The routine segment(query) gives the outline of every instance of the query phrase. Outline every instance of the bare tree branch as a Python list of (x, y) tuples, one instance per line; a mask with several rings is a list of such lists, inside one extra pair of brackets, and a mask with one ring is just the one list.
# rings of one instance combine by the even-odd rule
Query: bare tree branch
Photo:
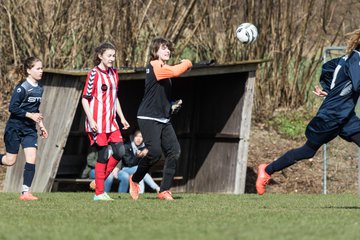
[(13, 52), (13, 60), (15, 65), (17, 65), (18, 61), (15, 45), (15, 41), (14, 36), (12, 29), (13, 25), (12, 18), (10, 11), (2, 4), (2, 6), (5, 10), (7, 14), (9, 23), (9, 33), (11, 41), (12, 48)]

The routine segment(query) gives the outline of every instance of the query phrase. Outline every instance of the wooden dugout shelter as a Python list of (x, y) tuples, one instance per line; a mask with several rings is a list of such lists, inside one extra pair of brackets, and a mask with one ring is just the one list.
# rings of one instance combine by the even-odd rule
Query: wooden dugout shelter
[[(176, 174), (184, 178), (175, 186), (175, 191), (194, 192), (216, 192), (242, 194), (245, 190), (248, 147), (256, 67), (262, 61), (248, 61), (235, 64), (206, 66), (195, 67), (178, 78), (173, 79), (173, 99), (183, 99), (183, 106), (179, 113), (174, 116), (172, 121), (180, 143), (182, 151)], [(32, 188), (32, 192), (50, 192), (55, 178), (64, 177), (78, 177), (86, 163), (86, 155), (89, 143), (84, 128), (84, 120), (85, 116), (80, 103), (81, 96), (87, 73), (86, 71), (47, 70), (42, 81), (44, 92), (41, 111), (45, 117), (44, 123), (49, 133), (49, 138), (45, 140), (39, 138), (39, 145), (36, 171)], [(145, 71), (120, 72), (119, 97), (124, 114), (131, 126), (130, 130), (122, 131), (125, 138), (137, 128), (136, 113), (143, 95)], [(22, 175), (25, 162), (23, 152), (20, 151), (17, 163), (7, 170), (5, 181), (5, 191), (12, 192), (20, 191), (22, 183)]]

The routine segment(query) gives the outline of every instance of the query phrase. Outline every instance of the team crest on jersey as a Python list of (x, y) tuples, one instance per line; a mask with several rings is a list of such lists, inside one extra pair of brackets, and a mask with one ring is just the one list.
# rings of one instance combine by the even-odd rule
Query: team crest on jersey
[(148, 67), (146, 70), (146, 74), (149, 74), (150, 73), (150, 69)]
[(21, 92), (21, 88), (18, 88), (17, 91), (17, 93), (20, 93)]
[(106, 84), (102, 84), (101, 89), (103, 91), (107, 91), (108, 90), (108, 86)]

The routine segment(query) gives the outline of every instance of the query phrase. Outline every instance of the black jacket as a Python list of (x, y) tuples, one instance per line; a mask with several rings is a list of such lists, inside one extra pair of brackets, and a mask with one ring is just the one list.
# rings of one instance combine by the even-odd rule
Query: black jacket
[[(133, 152), (133, 147), (132, 149), (131, 143), (127, 143), (124, 145), (125, 149), (125, 154), (122, 160), (122, 166), (125, 167), (130, 167), (137, 166), (141, 158), (137, 157), (136, 153)], [(139, 151), (143, 150), (143, 148), (141, 149), (140, 147)]]

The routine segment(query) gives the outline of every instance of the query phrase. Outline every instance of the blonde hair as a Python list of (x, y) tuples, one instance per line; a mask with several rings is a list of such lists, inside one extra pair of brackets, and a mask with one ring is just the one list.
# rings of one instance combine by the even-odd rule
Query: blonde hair
[(360, 29), (358, 29), (354, 31), (346, 34), (346, 36), (350, 36), (346, 50), (346, 53), (351, 53), (352, 51), (353, 50), (359, 47), (360, 41)]
[(27, 77), (28, 77), (29, 73), (28, 75), (27, 70), (33, 68), (36, 62), (41, 61), (39, 58), (35, 57), (29, 57), (25, 59), (22, 64), (18, 65), (16, 65), (13, 69), (9, 71), (6, 77), (11, 81), (14, 82), (19, 83)]

